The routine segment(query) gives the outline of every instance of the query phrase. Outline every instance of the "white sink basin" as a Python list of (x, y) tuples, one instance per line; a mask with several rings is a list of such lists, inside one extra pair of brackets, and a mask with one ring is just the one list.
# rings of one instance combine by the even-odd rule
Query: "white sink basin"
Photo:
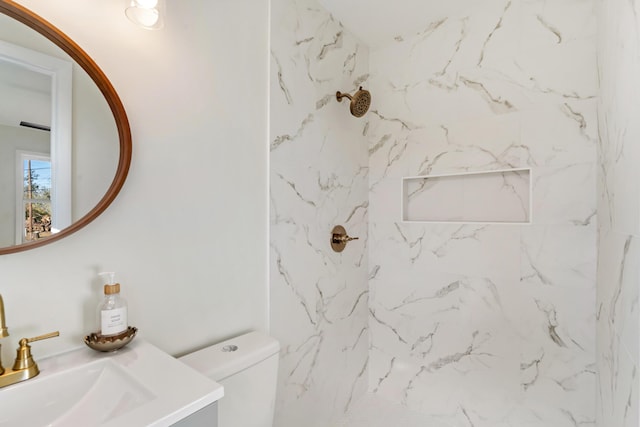
[(85, 348), (38, 361), (41, 373), (33, 379), (0, 389), (0, 426), (42, 427), (113, 426), (168, 426), (223, 397), (222, 386), (205, 377), (146, 342), (139, 340), (114, 353), (98, 353)]
[(78, 425), (83, 425), (84, 417), (90, 414), (93, 421), (98, 425), (115, 418), (153, 399), (154, 395), (114, 362), (108, 359), (103, 359), (45, 377), (38, 381), (27, 382), (5, 390), (0, 399), (0, 426), (13, 426)]

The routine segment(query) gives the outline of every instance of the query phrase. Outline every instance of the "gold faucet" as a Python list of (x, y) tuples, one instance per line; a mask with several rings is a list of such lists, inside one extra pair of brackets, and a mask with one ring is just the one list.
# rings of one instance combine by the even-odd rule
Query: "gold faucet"
[[(0, 360), (0, 387), (3, 387), (33, 378), (40, 373), (39, 369), (31, 354), (31, 348), (28, 343), (45, 339), (59, 336), (59, 332), (55, 331), (47, 334), (31, 338), (22, 338), (19, 342), (16, 358), (11, 369), (4, 369)], [(9, 336), (8, 330), (6, 326), (4, 305), (2, 297), (0, 294), (0, 337), (5, 337)]]

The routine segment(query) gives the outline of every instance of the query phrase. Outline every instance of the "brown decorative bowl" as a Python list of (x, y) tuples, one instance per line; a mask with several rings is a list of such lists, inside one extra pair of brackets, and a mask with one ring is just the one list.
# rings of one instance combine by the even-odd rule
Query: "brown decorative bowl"
[(134, 339), (138, 329), (135, 327), (129, 326), (126, 331), (114, 336), (103, 336), (97, 333), (92, 333), (84, 337), (85, 344), (94, 350), (104, 352), (110, 352), (115, 351), (125, 346)]

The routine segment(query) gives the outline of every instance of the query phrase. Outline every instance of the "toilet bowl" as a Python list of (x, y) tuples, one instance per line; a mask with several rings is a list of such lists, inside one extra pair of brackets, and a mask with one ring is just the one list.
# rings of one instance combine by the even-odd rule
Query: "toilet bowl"
[(272, 427), (274, 412), (280, 344), (271, 337), (259, 332), (250, 332), (186, 355), (178, 359), (204, 375), (224, 386), (224, 396), (218, 403), (218, 427)]

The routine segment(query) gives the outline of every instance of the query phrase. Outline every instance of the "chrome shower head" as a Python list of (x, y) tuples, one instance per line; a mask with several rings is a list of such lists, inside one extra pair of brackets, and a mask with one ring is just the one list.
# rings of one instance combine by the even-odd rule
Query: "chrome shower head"
[(358, 91), (352, 96), (348, 94), (344, 94), (339, 91), (336, 93), (336, 97), (339, 102), (341, 102), (343, 97), (347, 97), (351, 101), (350, 106), (350, 111), (353, 116), (358, 117), (362, 117), (368, 110), (370, 106), (371, 100), (371, 95), (369, 91), (363, 90), (361, 86)]

